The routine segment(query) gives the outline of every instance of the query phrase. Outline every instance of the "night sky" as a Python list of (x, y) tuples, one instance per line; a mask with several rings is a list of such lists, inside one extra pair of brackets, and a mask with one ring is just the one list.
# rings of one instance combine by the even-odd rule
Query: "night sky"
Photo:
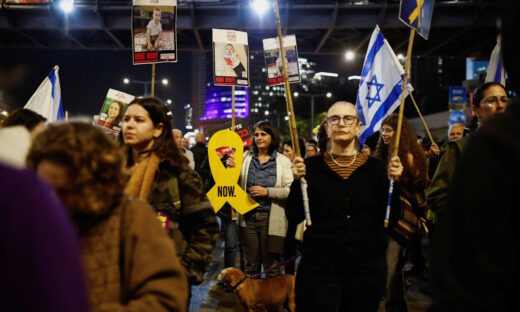
[[(54, 65), (58, 65), (64, 110), (69, 111), (69, 117), (82, 115), (91, 116), (99, 113), (108, 89), (112, 88), (138, 96), (144, 94), (144, 86), (140, 84), (132, 84), (126, 85), (122, 82), (124, 77), (139, 80), (151, 80), (152, 65), (132, 65), (131, 51), (98, 51), (26, 49), (0, 49), (0, 58), (2, 62), (0, 66), (0, 89), (4, 89), (4, 101), (10, 108), (23, 107), (44, 78), (50, 72)], [(164, 63), (156, 65), (156, 83), (155, 94), (163, 100), (171, 99), (173, 103), (174, 123), (178, 125), (184, 125), (183, 106), (190, 101), (190, 61), (191, 53), (185, 53), (179, 52), (179, 63)], [(170, 82), (168, 86), (163, 86), (160, 82), (162, 78), (167, 78)]]
[[(69, 117), (80, 116), (91, 116), (99, 113), (109, 87), (135, 95), (142, 95), (145, 87), (141, 84), (132, 84), (126, 85), (122, 82), (124, 77), (139, 80), (151, 80), (152, 65), (132, 65), (131, 52), (127, 51), (50, 50), (44, 49), (0, 49), (0, 58), (4, 61), (0, 65), (0, 89), (4, 89), (4, 101), (10, 108), (23, 107), (44, 78), (56, 64), (60, 66), (59, 72), (64, 110), (69, 111)], [(179, 127), (184, 127), (184, 117), (183, 106), (191, 101), (191, 81), (190, 62), (192, 57), (198, 57), (200, 53), (180, 51), (178, 63), (162, 63), (156, 65), (156, 87), (155, 94), (163, 100), (171, 99), (173, 103), (174, 124)], [(317, 63), (316, 71), (329, 71), (338, 73), (342, 76), (356, 74), (361, 71), (362, 55), (357, 63), (346, 63), (342, 56), (330, 57), (332, 56), (299, 55)], [(170, 82), (169, 86), (164, 86), (159, 82), (163, 78), (167, 78)]]
[[(112, 88), (138, 96), (144, 94), (144, 86), (140, 84), (124, 84), (122, 79), (151, 80), (152, 65), (132, 65), (131, 51), (89, 50), (8, 49), (0, 49), (0, 90), (4, 90), (3, 101), (10, 108), (23, 107), (44, 78), (56, 64), (60, 66), (60, 78), (64, 110), (69, 111), (69, 117), (82, 115), (90, 117), (99, 113), (108, 89)], [(413, 62), (412, 83), (417, 91), (416, 97), (423, 114), (435, 113), (447, 109), (448, 85), (459, 85), (464, 78), (465, 63), (463, 58), (444, 59), (444, 73), (438, 74), (437, 58), (422, 58)], [(164, 100), (171, 99), (175, 127), (184, 128), (184, 105), (191, 102), (191, 59), (202, 55), (197, 52), (184, 52), (180, 51), (178, 63), (162, 63), (156, 65), (156, 96)], [(359, 75), (361, 71), (364, 55), (358, 54), (353, 62), (347, 62), (342, 55), (333, 56), (327, 55), (309, 55), (298, 55), (316, 63), (315, 72), (325, 71), (338, 73), (345, 82), (349, 75)], [(355, 101), (356, 85), (357, 81), (351, 81), (344, 85), (336, 86), (333, 100)], [(308, 117), (310, 109), (303, 98), (296, 101), (295, 108), (301, 116)], [(323, 99), (317, 101), (316, 114), (328, 107)], [(416, 114), (411, 106), (405, 108), (405, 116), (415, 118)], [(162, 78), (167, 78), (170, 82), (168, 86), (163, 86), (160, 82)], [(297, 91), (297, 86), (293, 84), (291, 88)]]

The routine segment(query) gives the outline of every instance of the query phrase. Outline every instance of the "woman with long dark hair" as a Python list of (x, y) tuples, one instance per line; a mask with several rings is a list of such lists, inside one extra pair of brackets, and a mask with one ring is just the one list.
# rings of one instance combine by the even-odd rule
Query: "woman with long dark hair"
[(177, 248), (177, 253), (187, 272), (190, 284), (198, 284), (202, 282), (203, 276), (211, 261), (211, 254), (218, 237), (219, 229), (215, 214), (204, 193), (202, 182), (197, 173), (188, 167), (188, 160), (182, 153), (173, 138), (171, 121), (167, 114), (168, 110), (162, 101), (153, 97), (141, 97), (133, 100), (128, 106), (123, 121), (122, 135), (128, 159), (127, 168), (130, 172), (130, 179), (125, 190), (132, 196), (141, 198), (148, 201), (154, 209), (165, 230), (173, 240)]
[[(398, 156), (402, 159), (403, 171), (399, 181), (400, 207), (391, 207), (400, 210), (399, 218), (391, 220), (389, 230), (390, 236), (387, 251), (388, 276), (387, 281), (386, 307), (387, 311), (407, 311), (406, 303), (404, 299), (403, 276), (403, 268), (410, 251), (419, 244), (421, 236), (420, 231), (426, 216), (425, 192), (429, 181), (427, 167), (427, 163), (424, 153), (417, 143), (415, 132), (405, 117), (403, 116)], [(399, 116), (394, 114), (386, 117), (381, 124), (381, 135), (374, 156), (387, 164), (391, 158), (395, 147), (398, 120)], [(423, 264), (419, 259), (417, 265)], [(416, 247), (413, 252), (418, 252)]]
[[(240, 218), (240, 224), (242, 228), (245, 251), (245, 261), (246, 274), (251, 275), (260, 273), (262, 264), (265, 271), (280, 261), (280, 257), (284, 250), (284, 242), (287, 230), (287, 220), (285, 216), (285, 201), (288, 196), (293, 177), (291, 169), (291, 161), (285, 156), (277, 151), (281, 140), (275, 127), (268, 121), (261, 121), (254, 125), (254, 133), (253, 152), (246, 152), (243, 162), (239, 182), (241, 186), (260, 205)], [(271, 270), (267, 275), (277, 275), (280, 270)]]

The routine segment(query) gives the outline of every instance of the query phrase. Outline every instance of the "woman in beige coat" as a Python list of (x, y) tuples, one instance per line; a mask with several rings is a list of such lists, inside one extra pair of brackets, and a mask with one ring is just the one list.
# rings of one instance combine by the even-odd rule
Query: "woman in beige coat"
[(162, 229), (151, 208), (146, 202), (124, 195), (125, 181), (123, 173), (124, 161), (117, 145), (99, 129), (87, 123), (74, 122), (51, 125), (36, 137), (30, 150), (27, 161), (29, 166), (44, 180), (48, 182), (65, 205), (76, 226), (78, 232), (92, 311), (185, 311), (187, 304), (187, 281), (184, 270), (176, 256), (174, 245)]

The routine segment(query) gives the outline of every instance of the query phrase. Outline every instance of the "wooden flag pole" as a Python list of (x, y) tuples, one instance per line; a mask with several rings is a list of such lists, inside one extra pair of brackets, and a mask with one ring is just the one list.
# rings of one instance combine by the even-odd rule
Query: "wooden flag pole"
[(235, 85), (232, 85), (232, 131), (235, 131)]
[[(277, 26), (278, 38), (282, 63), (284, 79), (284, 86), (286, 103), (289, 120), (289, 124), (292, 146), (295, 156), (301, 157), (301, 153), (299, 143), (295, 117), (289, 80), (288, 76), (285, 52), (283, 44), (283, 39), (279, 12), (278, 1), (274, 0), (274, 7)], [(310, 213), (306, 179), (303, 176), (300, 180), (306, 223), (307, 227), (312, 225)]]
[[(235, 85), (232, 85), (232, 124), (231, 131), (235, 131)], [(236, 220), (236, 215), (235, 210), (232, 206), (231, 209), (231, 214), (232, 220)]]
[(427, 133), (432, 144), (436, 144), (435, 143), (427, 125), (422, 115), (414, 98), (412, 93), (410, 92), (409, 94), (414, 105), (420, 118)]
[(280, 18), (278, 5), (278, 1), (274, 0), (274, 5), (277, 27), (278, 37), (283, 70), (284, 80), (284, 86), (286, 102), (289, 120), (289, 125), (292, 144), (293, 149), (295, 156), (301, 157), (301, 153), (300, 148), (298, 142), (298, 135), (296, 126), (296, 122), (294, 112), (292, 101), (292, 95), (290, 90), (290, 86), (288, 78), (286, 59), (285, 52), (283, 45), (283, 39), (282, 35)]
[(151, 94), (152, 98), (154, 96), (155, 82), (155, 64), (156, 63), (152, 64), (152, 72), (151, 89)]
[(393, 156), (397, 156), (399, 147), (402, 122), (404, 111), (405, 98), (407, 87), (408, 80), (408, 76), (411, 60), (411, 56), (414, 39), (415, 33), (415, 29), (411, 28), (409, 43), (408, 47), (403, 80), (403, 84), (399, 114), (397, 127), (396, 132), (396, 142), (395, 147), (393, 152)]
[[(400, 107), (396, 132), (396, 140), (395, 147), (393, 153), (393, 157), (398, 155), (399, 144), (401, 132), (402, 123), (404, 111), (405, 97), (407, 88), (408, 80), (408, 76), (411, 60), (411, 56), (415, 33), (415, 29), (412, 27), (410, 34), (404, 73), (402, 90)], [(390, 213), (391, 207), (391, 201), (393, 190), (394, 180), (392, 177), (390, 180), (389, 191), (386, 210), (385, 214), (384, 225), (385, 229), (389, 224)], [(405, 159), (401, 161), (406, 161)]]

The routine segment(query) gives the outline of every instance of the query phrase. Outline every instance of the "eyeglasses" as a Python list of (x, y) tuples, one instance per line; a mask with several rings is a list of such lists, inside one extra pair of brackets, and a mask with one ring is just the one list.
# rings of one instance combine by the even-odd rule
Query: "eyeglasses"
[(383, 134), (387, 134), (387, 133), (389, 134), (394, 132), (395, 130), (391, 128), (381, 128), (381, 133)]
[(490, 106), (494, 106), (498, 105), (499, 100), (502, 104), (507, 104), (508, 102), (508, 98), (505, 96), (499, 98), (495, 96), (492, 96), (488, 98), (482, 100), (482, 103), (487, 105)]
[(341, 120), (343, 120), (344, 124), (347, 126), (351, 126), (354, 122), (354, 121), (358, 119), (356, 116), (351, 115), (337, 116), (339, 115), (335, 115), (328, 117), (327, 120), (329, 124), (334, 126), (339, 125)]

